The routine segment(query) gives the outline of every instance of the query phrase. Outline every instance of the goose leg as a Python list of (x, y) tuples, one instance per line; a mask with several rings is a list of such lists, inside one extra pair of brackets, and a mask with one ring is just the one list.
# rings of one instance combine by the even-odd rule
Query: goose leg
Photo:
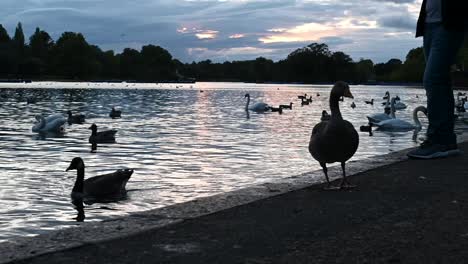
[(354, 185), (352, 185), (347, 181), (346, 176), (345, 166), (345, 162), (341, 162), (342, 171), (343, 173), (343, 177), (340, 185), (340, 189), (349, 189), (357, 187)]
[(321, 165), (327, 181), (327, 186), (323, 188), (325, 189), (323, 190), (335, 190), (339, 189), (339, 188), (331, 186), (331, 184), (329, 180), (328, 174), (328, 170), (326, 166), (326, 163), (320, 163), (320, 165)]

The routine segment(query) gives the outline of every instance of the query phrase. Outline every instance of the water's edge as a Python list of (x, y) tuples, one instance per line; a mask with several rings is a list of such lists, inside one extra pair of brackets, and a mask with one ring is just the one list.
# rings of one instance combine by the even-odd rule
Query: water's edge
[[(202, 216), (270, 197), (316, 185), (320, 183), (312, 179), (323, 179), (323, 174), (322, 170), (318, 170), (279, 180), (270, 183), (266, 183), (212, 196), (197, 199), (190, 201), (139, 213), (135, 213), (125, 217), (99, 222), (93, 222), (83, 223), (78, 226), (54, 231), (34, 237), (24, 237), (11, 241), (0, 243), (0, 263), (5, 263), (15, 260), (23, 259), (63, 250), (131, 235), (181, 222), (185, 220)], [(347, 167), (348, 175), (354, 175), (380, 167), (407, 160), (406, 154), (408, 149), (357, 161), (351, 161)], [(341, 174), (341, 166), (332, 166), (329, 171), (329, 175), (334, 179), (339, 178)], [(459, 142), (468, 141), (468, 135), (459, 136)]]

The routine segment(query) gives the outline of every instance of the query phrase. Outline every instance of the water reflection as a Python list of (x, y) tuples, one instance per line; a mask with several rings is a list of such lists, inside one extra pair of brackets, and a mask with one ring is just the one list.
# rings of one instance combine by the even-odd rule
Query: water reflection
[[(0, 240), (40, 233), (44, 230), (73, 225), (69, 215), (78, 215), (81, 220), (86, 209), (86, 221), (96, 221), (133, 212), (151, 209), (202, 197), (284, 177), (288, 177), (321, 168), (310, 156), (307, 146), (313, 126), (320, 121), (322, 110), (328, 110), (329, 86), (232, 84), (228, 83), (198, 83), (192, 88), (188, 84), (178, 88), (171, 84), (139, 84), (130, 89), (123, 84), (83, 84), (67, 83), (57, 84), (49, 82), (40, 85), (53, 88), (29, 88), (40, 84), (33, 84), (17, 89), (0, 89), (0, 204)], [(70, 206), (69, 195), (77, 175), (63, 173), (63, 169), (76, 155), (86, 160), (86, 168), (90, 175), (102, 175), (126, 167), (135, 168), (138, 173), (129, 181), (127, 199), (105, 204), (110, 210), (103, 210), (97, 202), (82, 208)], [(410, 120), (414, 106), (425, 104), (424, 90), (404, 87), (386, 87), (352, 86), (356, 108), (352, 110), (349, 99), (341, 103), (342, 116), (357, 128), (367, 124), (366, 115), (383, 112), (383, 107), (377, 102), (372, 106), (363, 102), (371, 98), (382, 98), (386, 90), (399, 95), (408, 108), (397, 113), (402, 120)], [(418, 145), (424, 135), (427, 120), (422, 118), (423, 130), (416, 135), (412, 132), (392, 132), (374, 131), (371, 138), (367, 132), (360, 132), (360, 146), (353, 159), (360, 159)], [(84, 124), (66, 125), (66, 133), (57, 137), (44, 136), (31, 132), (35, 114), (64, 114), (71, 109), (86, 116)], [(245, 111), (245, 93), (260, 101), (276, 106), (293, 102), (296, 106), (280, 115), (276, 113), (255, 114)], [(118, 129), (117, 144), (89, 143), (90, 127), (94, 122), (101, 130)], [(458, 134), (466, 130), (466, 116), (461, 112), (456, 127)], [(297, 97), (306, 93), (313, 96), (312, 103), (299, 107), (301, 100)], [(112, 119), (109, 114), (113, 106), (122, 111), (122, 118)], [(35, 104), (25, 104), (28, 95), (38, 99)]]

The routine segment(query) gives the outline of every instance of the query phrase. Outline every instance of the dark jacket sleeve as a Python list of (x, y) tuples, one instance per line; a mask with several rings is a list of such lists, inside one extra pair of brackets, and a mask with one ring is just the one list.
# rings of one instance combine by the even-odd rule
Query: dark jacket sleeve
[[(447, 30), (454, 31), (466, 31), (468, 28), (468, 0), (441, 0), (442, 14), (442, 22), (444, 26)], [(421, 7), (420, 14), (418, 19), (416, 33), (416, 37), (423, 36), (424, 32), (424, 28), (426, 16), (425, 8), (426, 0), (424, 0)]]

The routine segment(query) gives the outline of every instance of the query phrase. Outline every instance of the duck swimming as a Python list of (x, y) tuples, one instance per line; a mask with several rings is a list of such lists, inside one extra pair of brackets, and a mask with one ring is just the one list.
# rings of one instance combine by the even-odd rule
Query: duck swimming
[(66, 171), (73, 170), (77, 170), (77, 175), (75, 183), (71, 193), (72, 201), (82, 200), (87, 198), (96, 199), (103, 199), (107, 198), (114, 199), (123, 198), (126, 194), (126, 190), (125, 188), (128, 181), (133, 173), (133, 169), (128, 169), (118, 170), (112, 173), (92, 177), (84, 180), (85, 172), (85, 168), (84, 161), (79, 157), (74, 157)]
[(331, 117), (329, 121), (323, 121), (315, 125), (312, 131), (309, 144), (309, 151), (313, 158), (319, 162), (325, 175), (327, 182), (326, 190), (335, 189), (331, 185), (328, 175), (327, 163), (341, 162), (343, 177), (340, 185), (338, 189), (355, 187), (347, 182), (345, 168), (345, 162), (351, 158), (357, 150), (359, 143), (359, 136), (353, 125), (349, 122), (343, 119), (339, 107), (339, 98), (343, 96), (353, 98), (349, 86), (346, 82), (338, 81), (332, 88), (329, 101), (331, 112)]
[(120, 110), (116, 110), (113, 106), (109, 115), (110, 117), (114, 119), (115, 118), (120, 118), (121, 116), (121, 112)]
[(69, 110), (68, 112), (67, 110), (68, 118), (67, 120), (69, 124), (81, 124), (85, 122), (85, 115), (82, 114), (72, 115), (72, 112)]
[(89, 138), (89, 143), (93, 144), (100, 143), (114, 143), (115, 141), (115, 135), (117, 132), (117, 130), (109, 130), (97, 132), (97, 127), (94, 123), (88, 128), (93, 131), (92, 132), (91, 136)]

